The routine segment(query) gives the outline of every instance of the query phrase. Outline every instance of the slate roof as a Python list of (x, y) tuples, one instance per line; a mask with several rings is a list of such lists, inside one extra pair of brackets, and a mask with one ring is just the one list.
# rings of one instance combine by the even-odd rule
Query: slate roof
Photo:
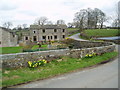
[(42, 25), (44, 26), (36, 25), (30, 25), (30, 28), (39, 29), (64, 29), (68, 27), (65, 25)]
[(9, 29), (3, 28), (5, 27), (0, 27), (1, 29), (6, 31), (14, 35), (16, 34)]

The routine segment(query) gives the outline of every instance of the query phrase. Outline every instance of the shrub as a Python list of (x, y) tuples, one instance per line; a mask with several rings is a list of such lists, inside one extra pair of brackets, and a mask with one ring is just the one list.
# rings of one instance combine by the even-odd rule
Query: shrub
[(61, 42), (65, 44), (70, 44), (74, 42), (74, 39), (68, 38), (64, 40)]

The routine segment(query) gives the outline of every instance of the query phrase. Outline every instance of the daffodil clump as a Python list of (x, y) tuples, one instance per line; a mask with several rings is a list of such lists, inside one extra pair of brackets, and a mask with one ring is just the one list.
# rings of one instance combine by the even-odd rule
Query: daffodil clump
[(65, 39), (68, 40), (70, 38), (66, 37)]
[(85, 56), (86, 58), (90, 58), (97, 55), (95, 54), (97, 53), (94, 53), (90, 54), (86, 54)]
[(37, 61), (33, 61), (35, 62), (29, 61), (28, 62), (28, 66), (31, 68), (35, 68), (36, 67), (45, 65), (47, 62), (46, 60), (41, 60)]

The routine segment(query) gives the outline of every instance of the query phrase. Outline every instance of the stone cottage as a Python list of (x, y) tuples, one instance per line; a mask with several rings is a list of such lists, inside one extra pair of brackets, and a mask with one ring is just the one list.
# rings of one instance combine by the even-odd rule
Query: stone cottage
[(29, 41), (30, 40), (34, 42), (45, 41), (50, 41), (48, 40), (52, 41), (56, 41), (63, 40), (68, 36), (67, 29), (66, 31), (67, 26), (65, 25), (46, 25), (42, 26), (38, 25), (30, 25), (30, 30), (27, 32), (23, 32), (22, 35), (22, 41), (25, 42)]
[(13, 32), (12, 31), (2, 27), (0, 27), (0, 47), (6, 47), (17, 46), (18, 42), (18, 36)]

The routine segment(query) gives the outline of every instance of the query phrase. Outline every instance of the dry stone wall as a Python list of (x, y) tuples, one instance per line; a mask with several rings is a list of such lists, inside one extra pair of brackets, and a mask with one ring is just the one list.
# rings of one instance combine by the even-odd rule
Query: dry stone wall
[(2, 67), (5, 68), (13, 68), (26, 67), (28, 66), (27, 62), (30, 61), (36, 61), (41, 59), (52, 60), (53, 60), (60, 57), (61, 56), (69, 56), (75, 58), (81, 58), (85, 56), (86, 54), (90, 54), (90, 53), (94, 52), (98, 54), (102, 54), (107, 52), (111, 52), (115, 50), (115, 45), (113, 44), (111, 45), (110, 43), (110, 45), (98, 47), (86, 48), (72, 49), (68, 49), (54, 50), (44, 51), (32, 52), (20, 53), (14, 54), (10, 54), (0, 55), (1, 60), (0, 64), (2, 64)]

